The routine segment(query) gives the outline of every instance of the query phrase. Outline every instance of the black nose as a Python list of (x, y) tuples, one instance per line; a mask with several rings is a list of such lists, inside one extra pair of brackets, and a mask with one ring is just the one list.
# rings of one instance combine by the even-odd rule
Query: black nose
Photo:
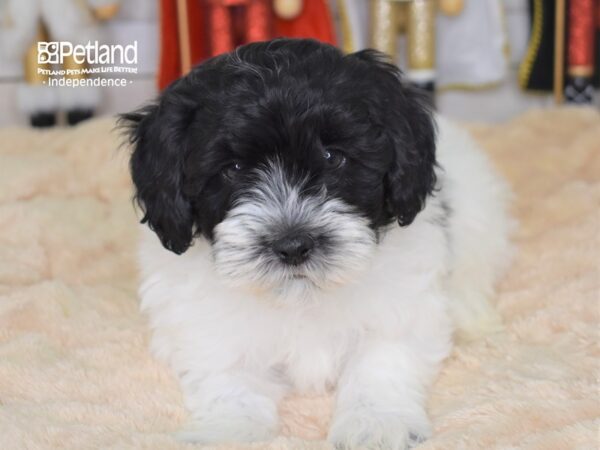
[(311, 251), (314, 247), (314, 242), (312, 238), (305, 234), (291, 234), (275, 241), (272, 246), (274, 252), (281, 260), (287, 264), (294, 265), (298, 265), (307, 260)]

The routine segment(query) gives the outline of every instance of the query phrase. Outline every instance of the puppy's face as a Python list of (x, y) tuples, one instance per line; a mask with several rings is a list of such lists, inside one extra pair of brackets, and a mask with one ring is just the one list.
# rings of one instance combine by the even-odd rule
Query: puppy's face
[(215, 269), (232, 284), (286, 298), (304, 299), (315, 291), (348, 282), (368, 264), (381, 228), (396, 220), (403, 226), (411, 223), (435, 185), (435, 133), (430, 114), (414, 92), (402, 84), (398, 70), (373, 50), (345, 56), (333, 47), (308, 40), (279, 40), (243, 46), (233, 53), (213, 58), (170, 86), (153, 105), (124, 116), (134, 146), (131, 169), (138, 200), (145, 213), (144, 221), (156, 232), (166, 248), (178, 254), (186, 251), (195, 238), (206, 238), (212, 245)]

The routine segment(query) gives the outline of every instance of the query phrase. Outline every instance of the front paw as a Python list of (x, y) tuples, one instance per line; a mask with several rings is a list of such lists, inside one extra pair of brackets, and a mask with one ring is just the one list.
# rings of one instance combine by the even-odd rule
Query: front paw
[(219, 418), (208, 417), (200, 419), (195, 419), (188, 422), (184, 428), (173, 434), (177, 440), (185, 442), (206, 444), (252, 442), (259, 442), (271, 440), (277, 435), (278, 427), (275, 421), (269, 422), (246, 416), (241, 416), (237, 417), (217, 417)]
[(337, 414), (331, 427), (328, 438), (329, 442), (333, 444), (336, 450), (353, 450), (357, 449), (374, 450), (404, 450), (413, 448), (427, 439), (431, 434), (429, 422), (424, 414), (417, 419), (411, 421), (411, 426), (407, 425), (407, 421), (400, 415), (392, 412), (388, 413), (373, 411), (367, 408), (354, 410)]

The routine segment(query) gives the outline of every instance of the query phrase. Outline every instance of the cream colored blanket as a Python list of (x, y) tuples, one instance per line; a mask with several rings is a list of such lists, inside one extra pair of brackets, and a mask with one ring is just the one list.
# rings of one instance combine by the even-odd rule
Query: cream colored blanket
[[(187, 419), (178, 386), (168, 369), (153, 360), (147, 351), (148, 331), (137, 309), (135, 260), (136, 222), (132, 205), (126, 151), (118, 151), (118, 136), (112, 132), (112, 120), (93, 121), (74, 129), (37, 132), (26, 129), (0, 130), (0, 449), (48, 448), (67, 449), (145, 448), (162, 450), (194, 447), (178, 443), (169, 435)], [(599, 449), (600, 399), (599, 394), (600, 224), (600, 115), (587, 109), (532, 112), (504, 125), (471, 127), (515, 189), (514, 212), (521, 223), (515, 239), (519, 249), (511, 269), (499, 288), (498, 307), (506, 323), (506, 331), (475, 343), (458, 346), (447, 361), (432, 392), (429, 408), (436, 435), (422, 449)], [(281, 405), (282, 435), (270, 444), (253, 444), (250, 448), (305, 449), (330, 448), (323, 441), (331, 409), (331, 398), (293, 398)]]

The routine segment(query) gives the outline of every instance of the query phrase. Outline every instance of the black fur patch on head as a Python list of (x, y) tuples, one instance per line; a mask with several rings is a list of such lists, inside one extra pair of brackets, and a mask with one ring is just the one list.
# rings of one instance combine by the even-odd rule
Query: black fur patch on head
[(144, 220), (157, 233), (165, 247), (177, 253), (185, 252), (197, 234), (212, 240), (214, 227), (224, 218), (234, 199), (253, 183), (253, 170), (275, 160), (281, 163), (289, 176), (308, 179), (306, 195), (313, 189), (326, 189), (329, 196), (341, 198), (370, 220), (371, 226), (376, 230), (395, 219), (403, 226), (411, 223), (435, 186), (435, 127), (430, 113), (420, 95), (402, 82), (400, 71), (376, 51), (368, 50), (345, 56), (335, 47), (312, 40), (280, 39), (275, 41), (248, 44), (231, 53), (213, 58), (194, 68), (191, 73), (170, 85), (154, 103), (138, 111), (121, 116), (121, 123), (127, 127), (132, 145), (131, 170), (138, 202), (145, 213)]

